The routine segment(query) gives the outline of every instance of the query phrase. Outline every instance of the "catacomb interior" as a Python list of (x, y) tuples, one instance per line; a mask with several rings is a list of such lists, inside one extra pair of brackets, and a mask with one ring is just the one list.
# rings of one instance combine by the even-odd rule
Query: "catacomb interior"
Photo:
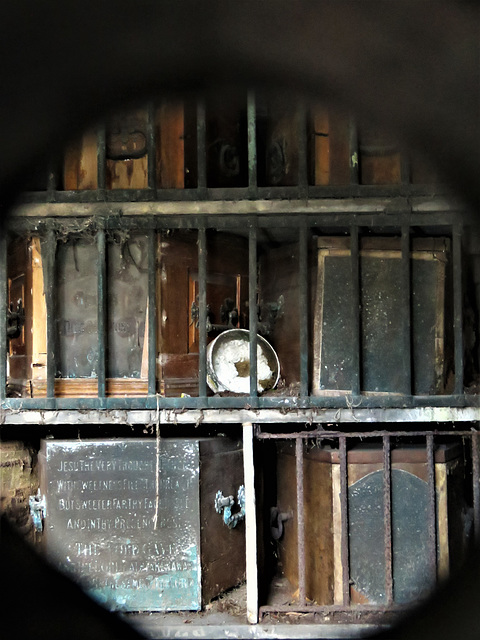
[(431, 169), (385, 134), (335, 110), (251, 93), (224, 100), (160, 100), (130, 112), (118, 113), (71, 144), (46, 177), (34, 175), (10, 222), (0, 273), (6, 295), (0, 313), (5, 321), (1, 345), (2, 479), (4, 509), (58, 567), (79, 579), (99, 601), (141, 622), (141, 613), (155, 612), (163, 629), (187, 620), (203, 625), (216, 614), (238, 629), (243, 622), (258, 623), (366, 623), (379, 626), (422, 598), (461, 565), (480, 527), (478, 411), (479, 338), (478, 334), (479, 278), (478, 232)]

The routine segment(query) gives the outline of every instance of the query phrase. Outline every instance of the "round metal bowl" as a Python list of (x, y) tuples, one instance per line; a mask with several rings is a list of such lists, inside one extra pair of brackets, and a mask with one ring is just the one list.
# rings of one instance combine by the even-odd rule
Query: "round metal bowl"
[[(249, 331), (242, 329), (231, 329), (220, 334), (207, 346), (207, 382), (209, 386), (215, 393), (223, 391), (244, 394), (250, 394), (250, 384)], [(276, 353), (271, 345), (262, 337), (257, 334), (257, 391), (261, 393), (276, 386), (280, 375), (280, 364)]]

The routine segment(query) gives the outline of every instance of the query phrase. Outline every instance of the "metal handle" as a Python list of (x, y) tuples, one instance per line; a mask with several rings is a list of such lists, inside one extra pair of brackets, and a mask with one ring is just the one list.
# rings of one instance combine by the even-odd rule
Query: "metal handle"
[(215, 509), (217, 513), (222, 514), (223, 512), (223, 521), (226, 526), (231, 529), (237, 526), (237, 524), (245, 518), (245, 488), (243, 484), (238, 488), (237, 499), (239, 510), (232, 514), (232, 509), (235, 505), (235, 501), (232, 495), (225, 497), (221, 490), (217, 491), (215, 498)]

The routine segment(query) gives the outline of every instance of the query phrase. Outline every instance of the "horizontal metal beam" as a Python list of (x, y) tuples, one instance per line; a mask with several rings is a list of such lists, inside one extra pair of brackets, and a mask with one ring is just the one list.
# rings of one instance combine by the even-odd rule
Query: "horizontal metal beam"
[(409, 211), (415, 213), (463, 212), (465, 208), (460, 202), (436, 196), (429, 197), (405, 198), (393, 193), (391, 197), (326, 197), (315, 199), (300, 199), (278, 200), (262, 199), (250, 200), (246, 197), (242, 199), (223, 199), (204, 201), (177, 201), (173, 199), (165, 201), (154, 200), (122, 201), (115, 203), (77, 200), (70, 202), (40, 203), (21, 203), (12, 212), (12, 216), (45, 217), (77, 217), (130, 215), (134, 216), (157, 215), (208, 215), (223, 214), (234, 215), (270, 214), (268, 215), (295, 213), (311, 214), (318, 213), (387, 213), (391, 214)]
[(236, 425), (248, 422), (259, 424), (272, 424), (293, 423), (306, 425), (339, 424), (354, 424), (357, 431), (361, 424), (386, 423), (474, 423), (480, 419), (480, 410), (476, 408), (433, 408), (401, 409), (367, 409), (353, 410), (349, 409), (297, 410), (288, 412), (273, 409), (267, 410), (238, 409), (210, 410), (187, 409), (178, 407), (177, 409), (116, 409), (100, 410), (84, 405), (80, 413), (78, 409), (63, 409), (49, 410), (39, 407), (30, 410), (22, 409), (16, 399), (9, 399), (0, 412), (0, 424), (9, 425), (37, 426), (62, 424), (77, 427), (82, 424), (107, 424), (124, 425), (151, 424), (188, 425), (211, 424)]

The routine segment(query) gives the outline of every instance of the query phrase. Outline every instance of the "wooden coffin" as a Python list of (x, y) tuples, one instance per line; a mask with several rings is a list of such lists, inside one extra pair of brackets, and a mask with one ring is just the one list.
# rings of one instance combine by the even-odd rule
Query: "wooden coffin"
[(215, 498), (218, 491), (236, 498), (243, 481), (242, 443), (218, 436), (206, 439), (127, 439), (74, 441), (60, 440), (43, 440), (39, 460), (42, 493), (45, 497), (44, 540), (46, 553), (55, 565), (81, 583), (89, 594), (112, 610), (135, 611), (165, 611), (198, 610), (216, 596), (244, 580), (245, 566), (244, 522), (240, 521), (234, 528), (229, 528), (215, 509)]
[[(405, 306), (408, 302), (402, 288), (402, 270), (400, 238), (362, 238), (360, 252), (360, 333), (361, 391), (365, 393), (405, 393), (407, 374), (404, 361), (407, 328)], [(411, 328), (412, 392), (417, 395), (440, 394), (446, 391), (447, 379), (451, 366), (451, 311), (448, 305), (449, 240), (444, 238), (414, 238), (411, 245), (410, 264), (411, 275), (410, 320)], [(353, 294), (350, 253), (350, 239), (346, 237), (320, 237), (318, 241), (318, 265), (314, 314), (313, 395), (328, 395), (350, 393), (353, 370)]]
[[(340, 468), (338, 450), (328, 448), (312, 447), (304, 450), (304, 496), (306, 583), (306, 597), (319, 604), (343, 604), (343, 571), (341, 554), (342, 534), (340, 494)], [(429, 565), (428, 506), (428, 473), (425, 447), (411, 446), (391, 450), (394, 602), (399, 604), (413, 601), (427, 593), (433, 586), (435, 568)], [(386, 604), (385, 589), (384, 519), (383, 510), (383, 452), (380, 446), (357, 446), (348, 451), (348, 505), (351, 603)], [(463, 455), (459, 445), (440, 445), (435, 452), (437, 565), (438, 577), (445, 578), (463, 562), (466, 546), (464, 477)], [(284, 524), (284, 534), (279, 543), (279, 557), (283, 571), (295, 590), (298, 586), (298, 559), (296, 513), (295, 455), (294, 446), (279, 445), (277, 462), (277, 504), (280, 511), (293, 514)]]

